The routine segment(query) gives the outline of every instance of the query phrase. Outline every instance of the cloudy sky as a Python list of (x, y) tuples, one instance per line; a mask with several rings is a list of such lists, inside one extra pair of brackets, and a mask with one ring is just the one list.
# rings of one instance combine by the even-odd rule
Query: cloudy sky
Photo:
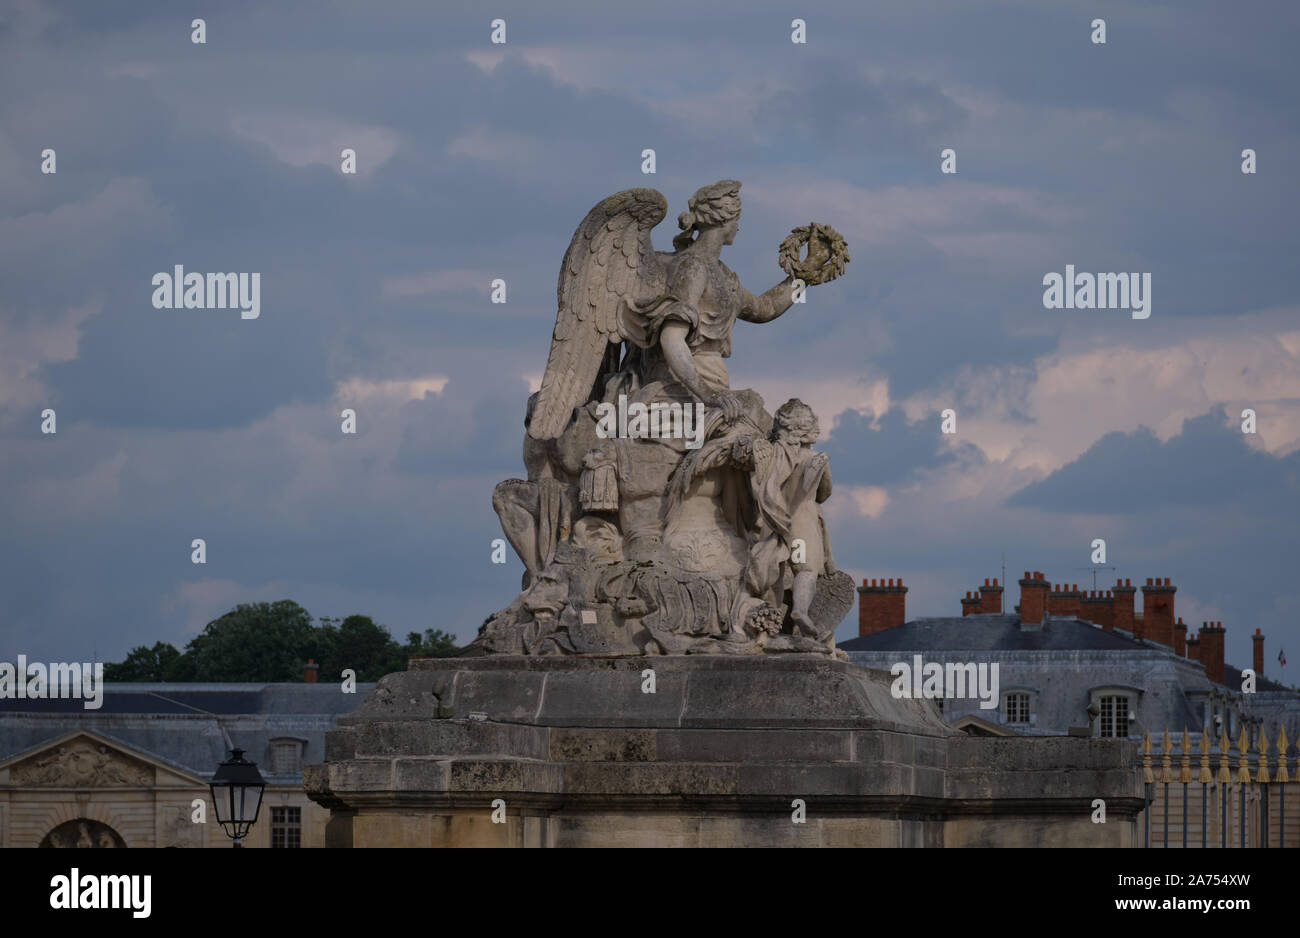
[[(1249, 664), (1248, 632), (1266, 631), (1270, 673), (1280, 641), (1300, 663), (1300, 343), (1296, 251), (1300, 7), (1291, 2), (817, 2), (495, 3), (362, 2), (80, 3), (0, 1), (0, 558), (0, 659), (118, 659), (133, 645), (185, 641), (237, 602), (294, 598), (316, 616), (367, 613), (399, 634), (438, 626), (466, 639), (517, 591), (521, 566), (490, 564), (493, 484), (519, 474), (524, 400), (543, 368), (555, 311), (555, 273), (575, 226), (596, 201), (626, 187), (653, 185), (671, 204), (655, 243), (666, 250), (688, 195), (720, 177), (744, 181), (742, 232), (723, 258), (756, 293), (781, 279), (775, 248), (791, 228), (818, 219), (841, 230), (853, 253), (847, 274), (774, 323), (736, 325), (732, 386), (756, 388), (772, 406), (797, 394), (819, 411), (837, 488), (826, 509), (838, 563), (855, 576), (903, 577), (911, 615), (957, 614), (963, 592), (1006, 569), (1089, 586), (1090, 541), (1106, 538), (1110, 577), (1171, 577), (1184, 621), (1223, 620), (1230, 662)], [(153, 309), (151, 276), (178, 263), (192, 271), (260, 271), (262, 311)], [(1042, 277), (1069, 264), (1082, 271), (1150, 271), (1153, 312), (1044, 309)], [(340, 173), (341, 148), (357, 150), (359, 174)], [(340, 433), (342, 408), (358, 411), (359, 434)], [(507, 280), (508, 303), (489, 303), (490, 280)], [(957, 411), (958, 434), (940, 434), (940, 410)], [(958, 173), (940, 174), (940, 150), (956, 149)], [(489, 42), (494, 16), (507, 19), (507, 44)], [(190, 563), (191, 540), (206, 539), (207, 565)], [(807, 44), (790, 43), (793, 17), (807, 20)], [(191, 43), (192, 17), (206, 18), (207, 44)], [(1258, 412), (1258, 434), (1239, 431), (1244, 407)], [(39, 432), (44, 408), (57, 410), (57, 435)], [(1093, 18), (1106, 18), (1107, 44), (1090, 42)], [(1258, 174), (1240, 172), (1245, 147), (1258, 152)], [(57, 151), (57, 174), (39, 172), (43, 149)], [(657, 174), (640, 173), (644, 148), (657, 150)]]

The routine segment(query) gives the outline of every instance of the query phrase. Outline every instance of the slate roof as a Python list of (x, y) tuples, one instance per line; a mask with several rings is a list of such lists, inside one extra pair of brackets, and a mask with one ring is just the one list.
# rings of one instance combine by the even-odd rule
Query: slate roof
[(85, 710), (82, 700), (0, 699), (0, 760), (25, 752), (76, 729), (90, 730), (206, 779), (227, 755), (223, 727), (235, 745), (245, 749), (270, 783), (294, 784), (300, 781), (300, 773), (271, 774), (268, 765), (271, 740), (284, 737), (304, 740), (302, 763), (309, 764), (324, 761), (324, 733), (335, 726), (339, 717), (353, 711), (376, 685), (358, 682), (355, 694), (344, 694), (337, 683), (247, 684), (155, 684), (105, 683), (102, 708)]
[[(1088, 621), (1073, 617), (1046, 616), (1040, 628), (1021, 629), (1019, 614), (977, 614), (961, 617), (917, 618), (897, 627), (838, 643), (838, 647), (846, 651), (912, 651), (917, 650), (968, 651), (1015, 651), (1138, 650), (1159, 647), (1129, 637), (1119, 632), (1101, 629)], [(1294, 693), (1290, 688), (1264, 677), (1256, 677), (1256, 692)], [(1225, 663), (1223, 686), (1236, 690), (1242, 687), (1242, 671)]]
[[(1290, 688), (1257, 674), (1256, 679), (1256, 692), (1270, 692), (1293, 693)], [(1239, 690), (1242, 686), (1242, 671), (1229, 664), (1225, 664), (1224, 673), (1224, 685)]]
[(839, 643), (838, 647), (846, 651), (898, 651), (927, 649), (989, 651), (1141, 650), (1152, 647), (1117, 632), (1102, 629), (1084, 620), (1072, 617), (1046, 617), (1040, 628), (1021, 629), (1019, 614), (979, 614), (959, 617), (918, 618), (896, 627)]
[(224, 715), (251, 714), (335, 713), (341, 715), (352, 711), (375, 684), (358, 684), (356, 695), (343, 694), (336, 683), (226, 683), (158, 683), (106, 683), (102, 707), (97, 710), (85, 710), (82, 699), (0, 699), (0, 713), (181, 714), (204, 712)]

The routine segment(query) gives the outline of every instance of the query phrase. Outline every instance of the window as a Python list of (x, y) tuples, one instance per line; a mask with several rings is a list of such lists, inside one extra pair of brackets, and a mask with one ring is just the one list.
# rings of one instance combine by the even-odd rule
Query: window
[(1100, 697), (1100, 736), (1109, 738), (1128, 737), (1129, 709), (1129, 702), (1126, 696), (1111, 695)]
[(296, 774), (301, 771), (302, 741), (295, 739), (279, 739), (271, 741), (269, 770), (275, 774)]
[(1005, 700), (1005, 722), (1011, 724), (1028, 724), (1030, 720), (1030, 698), (1028, 693), (1007, 693)]
[(271, 848), (301, 848), (301, 807), (271, 807)]

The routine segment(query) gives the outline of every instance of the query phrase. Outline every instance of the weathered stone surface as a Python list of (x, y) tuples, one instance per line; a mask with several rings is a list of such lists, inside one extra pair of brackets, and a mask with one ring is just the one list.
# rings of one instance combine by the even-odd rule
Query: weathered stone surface
[(667, 201), (654, 189), (628, 189), (600, 201), (579, 224), (561, 264), (555, 325), (541, 385), (526, 406), (523, 460), (527, 478), (501, 481), (491, 499), (504, 534), (525, 567), (523, 591), (488, 620), (475, 648), (483, 654), (620, 656), (698, 654), (749, 655), (804, 653), (842, 659), (832, 635), (854, 600), (853, 581), (834, 566), (821, 505), (832, 495), (827, 456), (812, 449), (822, 432), (814, 412), (795, 397), (771, 414), (753, 389), (731, 390), (725, 360), (736, 321), (770, 322), (792, 307), (798, 289), (835, 280), (849, 259), (843, 237), (820, 223), (795, 229), (780, 250), (788, 278), (755, 295), (744, 289), (719, 256), (738, 230), (741, 183), (725, 179), (697, 191), (679, 222), (686, 230), (666, 253), (654, 250), (650, 232), (666, 214)]
[(548, 756), (551, 760), (561, 762), (610, 761), (633, 762), (655, 762), (658, 757), (657, 749), (658, 735), (652, 731), (641, 730), (567, 728), (556, 728), (550, 731), (550, 747)]
[[(331, 844), (362, 846), (610, 846), (846, 846), (1031, 845), (1037, 843), (1124, 845), (1133, 842), (1142, 789), (1130, 769), (1134, 749), (1127, 741), (969, 737), (950, 730), (930, 702), (892, 698), (889, 675), (818, 657), (772, 656), (749, 658), (694, 656), (609, 659), (493, 657), (412, 661), (412, 670), (386, 676), (356, 711), (332, 731), (326, 752), (344, 757), (304, 771), (304, 784), (312, 798), (332, 809)], [(1090, 822), (1094, 798), (1107, 800), (1107, 824)], [(642, 694), (644, 670), (655, 670), (656, 694)], [(793, 820), (797, 801), (803, 803), (803, 823)]]

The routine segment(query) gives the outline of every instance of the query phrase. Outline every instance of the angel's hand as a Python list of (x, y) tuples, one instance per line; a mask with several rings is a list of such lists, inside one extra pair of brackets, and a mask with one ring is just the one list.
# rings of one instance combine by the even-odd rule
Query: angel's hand
[(728, 390), (717, 394), (707, 402), (710, 406), (721, 410), (727, 422), (734, 422), (744, 413), (744, 405), (738, 396)]

